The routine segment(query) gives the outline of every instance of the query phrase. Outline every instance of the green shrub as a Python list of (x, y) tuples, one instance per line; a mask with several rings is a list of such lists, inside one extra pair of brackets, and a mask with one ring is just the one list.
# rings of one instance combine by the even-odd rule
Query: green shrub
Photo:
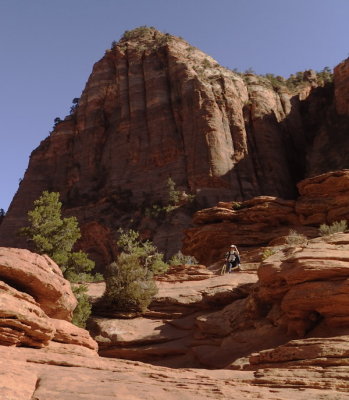
[(286, 241), (287, 245), (293, 246), (302, 245), (307, 243), (307, 237), (304, 235), (294, 230), (290, 230), (288, 236), (286, 237)]
[(325, 85), (324, 84), (333, 82), (333, 73), (330, 67), (324, 67), (324, 69), (318, 72), (317, 73), (317, 83), (321, 85)]
[(122, 253), (118, 256), (117, 261), (108, 266), (105, 273), (106, 289), (101, 302), (114, 310), (125, 312), (145, 312), (153, 297), (157, 292), (157, 288), (151, 271), (140, 264), (140, 260), (136, 255), (131, 254)]
[(140, 265), (141, 265), (148, 269), (152, 274), (157, 275), (166, 272), (168, 268), (168, 264), (163, 261), (163, 254), (158, 252), (154, 244), (148, 240), (143, 242), (139, 238), (139, 233), (133, 230), (124, 231), (121, 229), (119, 229), (120, 236), (117, 242), (118, 247), (120, 248), (122, 252), (135, 257), (138, 259)]
[(163, 260), (163, 254), (159, 253), (154, 245), (149, 241), (140, 242), (139, 233), (133, 230), (123, 231), (125, 230), (119, 229), (120, 236), (117, 244), (121, 252), (115, 262), (108, 266), (105, 273), (106, 289), (100, 304), (113, 310), (124, 312), (144, 312), (151, 301), (153, 296), (157, 293), (157, 288), (153, 276), (162, 273), (168, 269), (168, 265)]
[(242, 208), (242, 203), (240, 202), (233, 202), (232, 205), (232, 209), (234, 210), (238, 210)]
[(54, 127), (52, 128), (54, 128), (60, 123), (64, 121), (60, 118), (60, 117), (56, 117), (54, 120)]
[(172, 178), (170, 176), (167, 181), (167, 184), (169, 201), (171, 205), (174, 205), (178, 204), (181, 198), (181, 192), (176, 190), (176, 185)]
[(170, 176), (167, 181), (168, 195), (169, 202), (168, 206), (164, 207), (168, 210), (171, 211), (178, 206), (180, 202), (190, 203), (194, 201), (195, 197), (195, 195), (186, 193), (181, 191), (176, 190), (176, 184)]
[(244, 74), (256, 74), (253, 68), (251, 67), (249, 67), (249, 68), (245, 70)]
[(158, 204), (154, 204), (150, 207), (145, 208), (144, 213), (145, 216), (156, 218), (160, 216), (164, 216), (163, 214), (167, 213), (167, 212), (171, 211), (167, 206), (163, 206)]
[(276, 246), (272, 247), (269, 247), (265, 248), (262, 254), (262, 260), (264, 260), (273, 255), (279, 251), (283, 249), (283, 246)]
[(186, 49), (189, 54), (193, 52), (194, 52), (195, 48), (194, 46), (190, 45), (188, 45), (187, 49)]
[(82, 328), (86, 328), (86, 322), (89, 317), (91, 313), (91, 305), (88, 298), (87, 291), (87, 285), (81, 285), (77, 286), (73, 285), (72, 290), (78, 302), (78, 303), (73, 313), (72, 323)]
[[(149, 207), (144, 208), (144, 216), (156, 218), (161, 217), (166, 218), (166, 214), (167, 214), (178, 208), (184, 204), (188, 204), (193, 202), (196, 196), (193, 194), (188, 194), (183, 191), (176, 190), (176, 184), (170, 176), (167, 181), (167, 204), (159, 203), (153, 204)], [(149, 204), (149, 201), (146, 203)]]
[(332, 223), (332, 225), (328, 226), (330, 225), (323, 224), (320, 226), (319, 231), (321, 236), (325, 236), (330, 235), (335, 233), (344, 232), (347, 230), (347, 221), (345, 220), (340, 220), (342, 221), (337, 221)]
[(270, 82), (270, 83), (275, 90), (276, 90), (283, 86), (286, 86), (286, 79), (280, 76), (275, 76), (274, 74), (268, 73), (263, 76)]
[(198, 261), (192, 256), (182, 255), (184, 254), (180, 251), (177, 252), (177, 253), (173, 255), (169, 261), (168, 260), (169, 265), (186, 265), (184, 264), (191, 265), (197, 265), (198, 263)]
[(145, 26), (141, 26), (129, 31), (130, 30), (126, 30), (123, 34), (121, 38), (121, 40), (127, 40), (134, 39), (147, 33), (151, 33), (151, 32), (155, 31), (155, 28), (151, 26), (151, 27), (144, 25)]
[(210, 61), (206, 58), (205, 58), (202, 63), (202, 65), (206, 70), (206, 68), (210, 68), (211, 66), (211, 65)]

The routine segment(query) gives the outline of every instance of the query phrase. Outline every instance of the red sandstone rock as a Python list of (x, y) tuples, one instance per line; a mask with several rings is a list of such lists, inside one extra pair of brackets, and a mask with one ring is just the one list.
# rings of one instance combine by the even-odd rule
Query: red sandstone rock
[(26, 346), (41, 347), (47, 345), (54, 335), (55, 329), (50, 319), (31, 296), (21, 292), (0, 281), (0, 345), (13, 346)]
[[(245, 396), (258, 399), (291, 399), (348, 398), (349, 368), (347, 338), (349, 326), (345, 283), (348, 277), (348, 264), (349, 234), (337, 234), (327, 238), (311, 240), (297, 247), (288, 247), (266, 260), (259, 269), (260, 283), (254, 285), (255, 275), (241, 273), (212, 277), (205, 280), (181, 282), (174, 280), (159, 282), (160, 291), (149, 313), (150, 320), (141, 319), (117, 321), (97, 321), (102, 344), (113, 343), (116, 356), (149, 359), (155, 364), (166, 357), (170, 365), (192, 365), (196, 361), (202, 369), (172, 369), (129, 361), (98, 358), (92, 348), (50, 341), (48, 346), (38, 350), (0, 346), (0, 397), (10, 400), (53, 400), (83, 398), (102, 400), (109, 397), (147, 399), (151, 397), (177, 399), (240, 399)], [(71, 343), (80, 330), (72, 331), (66, 322), (57, 320), (58, 331), (56, 338)], [(290, 327), (305, 325), (310, 321), (307, 327), (307, 338), (296, 340), (285, 330)], [(1, 286), (16, 299), (35, 305), (30, 296), (5, 285)], [(203, 365), (209, 367), (245, 368), (245, 370), (204, 370)], [(304, 292), (301, 296), (292, 296), (290, 304), (288, 297), (293, 290), (301, 290), (303, 284)], [(325, 283), (330, 301), (326, 308), (322, 290)], [(313, 318), (316, 304), (323, 314), (321, 319)], [(153, 318), (156, 312), (168, 313), (166, 318)], [(113, 348), (106, 346), (104, 350), (113, 356)], [(178, 317), (169, 321), (170, 313)], [(333, 316), (343, 317), (339, 323)], [(196, 311), (189, 311), (194, 306)]]
[(318, 229), (321, 224), (330, 224), (336, 221), (349, 219), (349, 208), (348, 204), (349, 188), (349, 170), (341, 170), (324, 174), (311, 178), (305, 179), (297, 184), (300, 195), (295, 201), (279, 199), (274, 197), (261, 196), (240, 203), (232, 202), (221, 202), (215, 207), (201, 210), (195, 213), (193, 219), (195, 226), (186, 230), (183, 246), (183, 252), (194, 256), (202, 263), (208, 265), (222, 258), (231, 243), (241, 247), (244, 252), (244, 246), (252, 247), (270, 244), (276, 245), (285, 242), (284, 238), (293, 230), (310, 238), (318, 235)]
[[(183, 245), (183, 252), (194, 256), (202, 263), (208, 265), (220, 259), (224, 260), (224, 255), (232, 243), (238, 246), (256, 247), (265, 245), (289, 234), (291, 229), (310, 237), (316, 236), (318, 230), (311, 227), (302, 226), (295, 210), (296, 201), (263, 196), (251, 199), (241, 203), (219, 203), (217, 207), (201, 210), (194, 214), (193, 221), (197, 226), (186, 230)], [(243, 251), (243, 247), (239, 250)]]
[(280, 312), (278, 318), (287, 328), (289, 332), (293, 331), (301, 336), (321, 320), (331, 327), (336, 328), (349, 325), (349, 304), (347, 300), (349, 288), (349, 234), (336, 234), (328, 241), (321, 239), (314, 239), (306, 247), (302, 246), (298, 248), (290, 249), (290, 253), (280, 251), (263, 262), (258, 271), (260, 282), (259, 298), (267, 302), (280, 302)]
[(49, 257), (39, 255), (23, 249), (0, 248), (0, 278), (6, 282), (23, 289), (34, 298), (49, 317), (71, 320), (72, 312), (76, 306), (77, 302), (71, 290), (70, 283), (64, 279), (60, 269)]
[(320, 175), (300, 182), (297, 186), (299, 190), (300, 196), (297, 200), (296, 205), (296, 213), (298, 214), (302, 224), (307, 225), (319, 225), (325, 223), (331, 224), (335, 221), (339, 221), (342, 219), (349, 219), (349, 207), (347, 201), (349, 193), (349, 170), (341, 170)]
[(156, 281), (171, 282), (179, 282), (200, 280), (204, 280), (209, 278), (214, 274), (203, 265), (174, 265), (170, 266), (166, 274), (160, 275), (156, 277)]
[[(173, 279), (157, 281), (159, 291), (150, 306), (148, 311), (141, 317), (130, 319), (119, 319), (115, 316), (111, 319), (94, 317), (89, 320), (88, 328), (99, 345), (99, 354), (103, 356), (139, 360), (169, 366), (180, 367), (208, 365), (214, 367), (220, 364), (220, 356), (216, 358), (212, 356), (210, 362), (200, 363), (195, 354), (197, 346), (202, 346), (203, 342), (196, 336), (198, 322), (197, 318), (223, 307), (233, 301), (247, 296), (251, 285), (256, 281), (256, 275), (246, 274), (233, 274), (215, 277), (207, 272), (206, 279), (194, 280), (189, 276), (187, 281), (183, 280), (182, 269), (177, 269), (178, 276), (175, 280), (175, 272), (169, 274)], [(95, 298), (102, 295), (102, 289), (98, 295), (97, 284), (90, 284), (90, 293)], [(202, 266), (198, 266), (198, 271), (203, 270)], [(196, 266), (190, 266), (191, 270)]]
[(64, 279), (58, 266), (47, 257), (43, 257), (25, 250), (0, 248), (0, 275), (7, 283), (0, 280), (0, 345), (13, 346), (46, 347), (52, 345), (52, 341), (60, 342), (61, 346), (74, 346), (81, 349), (83, 347), (87, 350), (96, 353), (97, 343), (92, 339), (87, 331), (77, 327), (66, 320), (49, 318), (49, 315), (63, 316), (70, 320), (72, 309), (76, 304), (76, 300), (71, 291), (70, 283)]
[(98, 350), (98, 345), (91, 337), (87, 331), (78, 327), (67, 321), (55, 319), (50, 319), (55, 329), (55, 334), (52, 340), (58, 342), (68, 344), (73, 344), (86, 347), (94, 350)]
[(348, 59), (338, 64), (334, 69), (335, 94), (336, 104), (336, 109), (339, 115), (349, 115), (349, 64)]
[[(39, 350), (16, 348), (0, 348), (0, 396), (5, 400), (62, 400), (73, 399), (108, 400), (111, 396), (117, 400), (138, 399), (143, 400), (156, 399), (183, 400), (224, 399), (239, 400), (243, 398), (266, 400), (314, 400), (322, 397), (343, 399), (347, 398), (345, 391), (348, 387), (346, 381), (347, 371), (342, 369), (341, 374), (334, 367), (324, 372), (308, 370), (302, 370), (302, 379), (295, 380), (295, 370), (291, 388), (281, 371), (272, 375), (266, 370), (259, 370), (255, 378), (252, 371), (190, 369), (171, 369), (135, 362), (99, 358), (91, 356), (72, 355), (68, 358), (64, 355), (43, 349)], [(280, 383), (277, 387), (277, 377)], [(310, 385), (309, 389), (304, 387)]]
[[(65, 214), (78, 216), (83, 233), (79, 246), (92, 253), (101, 268), (113, 258), (114, 226), (126, 225), (131, 218), (140, 230), (149, 230), (159, 248), (171, 254), (179, 250), (182, 230), (189, 225), (190, 208), (182, 207), (160, 219), (144, 217), (144, 207), (149, 209), (158, 202), (168, 202), (167, 180), (171, 176), (180, 191), (196, 195), (196, 203), (202, 207), (214, 205), (218, 200), (235, 199), (239, 201), (263, 194), (291, 198), (295, 196), (295, 184), (312, 166), (306, 165), (308, 146), (322, 128), (323, 104), (331, 103), (333, 95), (320, 86), (313, 98), (314, 78), (312, 72), (308, 74), (300, 93), (291, 93), (285, 88), (276, 91), (267, 79), (250, 74), (244, 77), (218, 65), (213, 59), (179, 38), (169, 37), (156, 31), (122, 41), (95, 64), (75, 112), (60, 123), (32, 154), (27, 171), (0, 229), (0, 244), (8, 246), (28, 246), (14, 235), (26, 222), (26, 215), (35, 200), (48, 188), (60, 192)], [(313, 133), (306, 123), (310, 119), (308, 109), (313, 110), (311, 117), (318, 130)], [(341, 159), (347, 157), (338, 155), (337, 167), (344, 163)], [(255, 209), (259, 215), (265, 211)]]
[[(244, 358), (247, 353), (262, 349), (273, 348), (295, 338), (316, 335), (321, 343), (321, 336), (336, 336), (349, 328), (348, 288), (349, 272), (349, 234), (336, 234), (329, 237), (310, 240), (296, 247), (289, 245), (263, 261), (258, 271), (259, 281), (247, 298), (235, 301), (218, 311), (206, 313), (196, 317), (196, 326), (195, 337), (201, 340), (192, 348), (196, 357), (203, 365), (221, 367), (230, 364), (234, 368), (248, 363)], [(219, 360), (220, 364), (214, 364), (215, 360)]]

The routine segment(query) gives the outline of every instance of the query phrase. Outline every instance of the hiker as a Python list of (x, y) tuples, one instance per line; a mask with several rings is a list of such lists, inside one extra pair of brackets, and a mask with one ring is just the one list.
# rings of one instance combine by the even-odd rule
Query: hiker
[(236, 246), (232, 244), (230, 247), (229, 251), (226, 254), (226, 271), (227, 273), (231, 273), (233, 269), (233, 268), (241, 266), (240, 265), (240, 257), (239, 252)]

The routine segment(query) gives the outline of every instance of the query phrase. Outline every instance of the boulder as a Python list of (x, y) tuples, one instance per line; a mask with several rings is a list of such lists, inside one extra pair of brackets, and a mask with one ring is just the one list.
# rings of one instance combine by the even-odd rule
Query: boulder
[(60, 269), (48, 256), (36, 254), (24, 249), (5, 248), (0, 247), (0, 279), (8, 283), (12, 286), (31, 295), (37, 301), (48, 316), (54, 318), (70, 320), (77, 303), (76, 299), (72, 292), (71, 287), (69, 282), (63, 278), (63, 275)]
[[(52, 346), (53, 341), (68, 346), (80, 348), (85, 348), (96, 354), (97, 344), (90, 336), (86, 330), (77, 327), (70, 322), (72, 312), (77, 302), (71, 290), (70, 283), (64, 279), (60, 269), (55, 263), (46, 256), (40, 256), (26, 250), (6, 248), (0, 248), (0, 275), (6, 282), (0, 280), (0, 345), (15, 346), (38, 347), (38, 348)], [(55, 315), (61, 319), (51, 318)]]

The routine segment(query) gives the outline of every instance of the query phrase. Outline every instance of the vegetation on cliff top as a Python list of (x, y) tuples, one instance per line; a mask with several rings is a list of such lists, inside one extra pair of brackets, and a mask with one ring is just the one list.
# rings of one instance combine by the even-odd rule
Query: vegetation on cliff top
[[(141, 26), (131, 30), (126, 30), (121, 37), (119, 42), (115, 41), (112, 41), (111, 46), (111, 50), (107, 50), (106, 53), (110, 52), (118, 47), (121, 50), (126, 50), (127, 46), (126, 42), (134, 40), (139, 42), (138, 47), (137, 45), (138, 50), (144, 50), (148, 47), (143, 45), (146, 41), (151, 43), (151, 49), (155, 50), (164, 45), (168, 44), (175, 36), (169, 34), (161, 32), (154, 27), (150, 26)], [(182, 40), (182, 38), (177, 38)]]
[[(244, 72), (240, 72), (236, 69), (227, 69), (241, 76), (248, 85), (249, 78), (252, 74), (257, 77), (262, 85), (268, 86), (277, 91), (284, 88), (291, 92), (294, 92), (310, 83), (315, 83), (319, 86), (324, 86), (333, 82), (333, 71), (328, 67), (324, 67), (323, 70), (316, 72), (311, 70), (305, 71), (300, 71), (292, 74), (287, 78), (271, 73), (263, 75), (257, 74), (251, 67)], [(168, 33), (161, 32), (154, 27), (144, 25), (124, 32), (119, 42), (113, 41), (111, 46), (111, 50), (106, 50), (109, 52), (117, 47), (122, 50), (127, 50), (127, 41), (134, 41), (138, 42), (136, 50), (143, 51), (149, 48), (156, 51), (160, 47), (169, 43), (173, 40), (184, 40), (183, 38), (174, 36)], [(195, 64), (195, 59), (193, 69), (196, 71), (201, 79), (210, 79), (212, 74), (206, 76), (206, 70), (213, 68), (221, 68), (218, 63), (210, 62), (208, 58), (199, 61)], [(197, 48), (187, 43), (187, 56), (191, 60), (193, 50)]]

